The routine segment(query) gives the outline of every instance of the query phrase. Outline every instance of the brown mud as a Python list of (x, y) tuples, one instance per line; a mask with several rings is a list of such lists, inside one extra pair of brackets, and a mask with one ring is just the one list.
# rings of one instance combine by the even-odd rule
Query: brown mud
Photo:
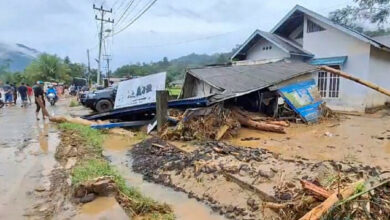
[[(143, 194), (157, 201), (168, 204), (174, 212), (176, 219), (195, 220), (201, 219), (210, 220), (225, 219), (216, 213), (213, 213), (211, 209), (203, 204), (193, 199), (188, 198), (187, 195), (181, 192), (177, 192), (170, 188), (150, 182), (144, 181), (142, 175), (136, 173), (131, 169), (132, 161), (126, 154), (134, 145), (136, 143), (142, 141), (138, 138), (134, 139), (112, 135), (107, 139), (103, 145), (104, 150), (103, 151), (104, 156), (110, 161), (110, 163), (116, 167), (120, 173), (127, 181), (129, 185), (138, 189)], [(116, 147), (111, 145), (116, 144)]]
[[(331, 191), (335, 191), (335, 184), (339, 174), (341, 183), (347, 184), (362, 178), (366, 179), (381, 176), (383, 172), (381, 168), (361, 165), (353, 162), (322, 161), (308, 160), (303, 158), (285, 159), (265, 149), (237, 147), (224, 143), (210, 142), (199, 145), (197, 150), (188, 153), (157, 138), (151, 138), (137, 145), (131, 151), (134, 172), (142, 173), (146, 181), (152, 181), (172, 188), (177, 191), (186, 192), (190, 198), (194, 198), (208, 205), (217, 213), (231, 219), (270, 219), (274, 218), (295, 219), (301, 216), (320, 202), (318, 201), (307, 204), (300, 204), (295, 212), (284, 216), (267, 208), (262, 207), (262, 202), (289, 202), (299, 200), (304, 193), (299, 180), (306, 180), (317, 183)], [(165, 147), (155, 147), (154, 142)]]
[(316, 124), (309, 125), (301, 124), (293, 124), (287, 129), (287, 134), (279, 134), (268, 132), (261, 132), (256, 130), (245, 128), (240, 129), (237, 136), (228, 140), (231, 145), (255, 148), (263, 148), (279, 154), (286, 158), (292, 158), (301, 157), (313, 160), (325, 160), (348, 161), (359, 163), (372, 166), (379, 166), (383, 169), (390, 170), (390, 110), (386, 109), (372, 114), (365, 114), (361, 116), (342, 116), (340, 120), (332, 119), (328, 119)]

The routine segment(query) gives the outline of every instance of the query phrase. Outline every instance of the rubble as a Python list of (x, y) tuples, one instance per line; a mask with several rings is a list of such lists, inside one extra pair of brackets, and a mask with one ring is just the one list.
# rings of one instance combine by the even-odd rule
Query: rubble
[[(190, 198), (194, 198), (207, 204), (215, 211), (231, 219), (245, 219), (249, 217), (272, 219), (271, 217), (282, 219), (297, 219), (303, 216), (313, 208), (317, 206), (333, 192), (338, 192), (338, 187), (342, 188), (362, 179), (370, 179), (382, 173), (379, 168), (366, 166), (360, 164), (331, 161), (314, 161), (302, 159), (287, 159), (261, 148), (252, 148), (236, 147), (222, 142), (210, 141), (198, 144), (196, 150), (189, 152), (184, 152), (158, 138), (151, 138), (135, 146), (130, 152), (133, 162), (133, 170), (142, 174), (146, 180), (158, 183), (186, 193)], [(222, 193), (222, 191), (229, 191), (229, 195)], [(347, 169), (340, 169), (340, 167), (350, 167)]]

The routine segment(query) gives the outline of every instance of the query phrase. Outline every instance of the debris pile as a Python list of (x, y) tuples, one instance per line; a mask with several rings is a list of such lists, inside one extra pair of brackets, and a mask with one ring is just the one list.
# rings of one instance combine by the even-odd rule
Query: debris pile
[[(299, 219), (328, 198), (333, 198), (334, 194), (357, 181), (364, 179), (371, 179), (383, 173), (379, 168), (364, 166), (359, 164), (331, 161), (313, 162), (303, 158), (285, 159), (264, 149), (259, 149), (236, 147), (220, 142), (211, 141), (198, 146), (196, 150), (189, 153), (183, 151), (157, 138), (151, 138), (137, 145), (132, 149), (130, 154), (133, 158), (133, 168), (135, 172), (143, 173), (145, 180), (156, 182), (183, 192), (194, 198), (207, 204), (215, 211), (229, 218), (234, 219), (259, 218), (259, 216), (272, 216), (281, 219)], [(229, 191), (229, 195), (226, 195), (225, 191)], [(385, 208), (387, 203), (382, 203)], [(376, 195), (374, 200), (379, 199)]]
[(161, 137), (166, 140), (183, 140), (187, 141), (196, 139), (199, 140), (218, 140), (225, 136), (231, 136), (235, 135), (240, 127), (239, 122), (233, 117), (232, 112), (228, 109), (224, 108), (220, 105), (215, 105), (210, 107), (205, 108), (191, 109), (186, 110), (182, 116), (177, 116), (175, 117), (181, 119), (177, 126), (173, 128), (169, 127), (162, 133)]
[(174, 118), (179, 120), (179, 123), (174, 127), (167, 127), (164, 132), (162, 132), (161, 137), (166, 140), (180, 140), (184, 141), (195, 140), (219, 140), (223, 138), (235, 136), (240, 128), (243, 126), (250, 127), (258, 130), (279, 133), (286, 133), (285, 128), (291, 125), (286, 121), (279, 121), (269, 117), (264, 116), (258, 113), (254, 113), (243, 110), (237, 107), (226, 108), (221, 105), (214, 105), (210, 107), (194, 109), (188, 109), (181, 115), (177, 112), (172, 113)]

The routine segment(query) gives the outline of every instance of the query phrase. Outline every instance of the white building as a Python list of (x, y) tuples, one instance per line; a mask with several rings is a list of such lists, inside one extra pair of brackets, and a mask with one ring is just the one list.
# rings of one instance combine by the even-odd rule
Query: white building
[[(236, 65), (244, 63), (258, 63), (266, 60), (289, 59), (297, 59), (317, 65), (326, 65), (338, 68), (355, 76), (372, 82), (387, 89), (390, 89), (390, 48), (384, 44), (378, 41), (359, 33), (334, 23), (327, 18), (305, 8), (297, 5), (269, 32), (264, 32), (257, 29), (232, 57)], [(329, 107), (335, 110), (352, 111), (363, 111), (366, 109), (382, 105), (386, 102), (390, 101), (389, 97), (356, 83), (327, 72), (319, 72), (312, 75), (317, 81), (320, 93), (323, 98)]]

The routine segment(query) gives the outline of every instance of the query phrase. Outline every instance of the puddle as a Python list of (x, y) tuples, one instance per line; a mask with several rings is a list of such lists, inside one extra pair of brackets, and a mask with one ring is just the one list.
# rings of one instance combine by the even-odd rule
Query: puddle
[(89, 203), (82, 205), (80, 212), (74, 219), (77, 220), (102, 219), (129, 219), (129, 218), (126, 214), (122, 208), (117, 202), (114, 197), (98, 197), (93, 201)]
[(120, 135), (111, 135), (104, 139), (103, 147), (105, 150), (117, 152), (126, 152), (131, 146), (136, 144), (140, 142), (142, 140), (135, 138), (127, 137)]
[[(131, 169), (131, 163), (130, 156), (126, 154), (131, 145), (126, 145), (130, 142), (125, 142), (125, 146), (107, 146), (105, 145), (111, 142), (111, 136), (106, 143), (105, 141), (104, 154), (111, 160), (111, 164), (115, 166), (127, 181), (129, 185), (138, 189), (145, 195), (157, 201), (169, 204), (173, 209), (177, 219), (190, 220), (214, 220), (225, 219), (225, 218), (213, 212), (210, 208), (194, 199), (189, 199), (185, 193), (177, 192), (170, 188), (160, 185), (144, 181), (142, 175), (134, 172)], [(119, 143), (114, 141), (115, 145)]]

